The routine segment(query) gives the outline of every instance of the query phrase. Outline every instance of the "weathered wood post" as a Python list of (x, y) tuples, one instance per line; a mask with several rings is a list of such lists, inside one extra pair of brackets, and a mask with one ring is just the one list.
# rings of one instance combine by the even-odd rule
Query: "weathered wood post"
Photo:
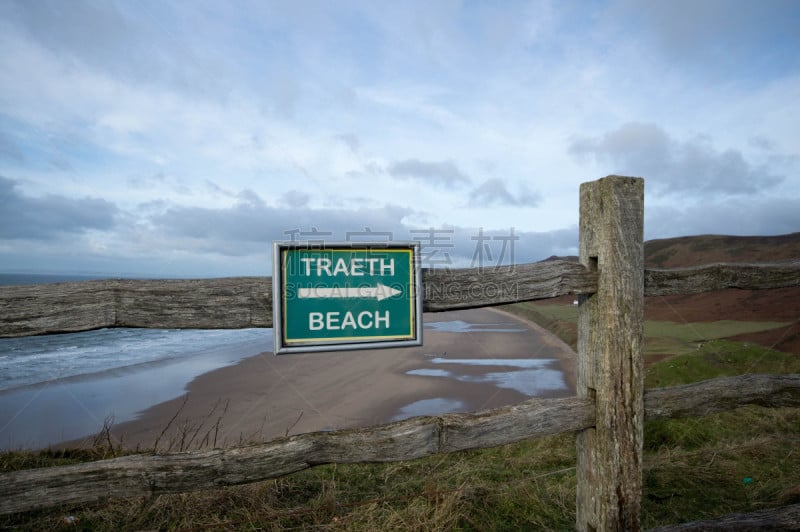
[(577, 436), (577, 529), (584, 531), (624, 530), (635, 531), (640, 529), (642, 477), (643, 407), (643, 365), (642, 358), (644, 277), (643, 262), (643, 202), (644, 180), (640, 178), (609, 176), (596, 181), (582, 184), (580, 188), (580, 263), (599, 274), (597, 293), (580, 297), (578, 343), (578, 397), (594, 397), (596, 406), (596, 426), (582, 431)]

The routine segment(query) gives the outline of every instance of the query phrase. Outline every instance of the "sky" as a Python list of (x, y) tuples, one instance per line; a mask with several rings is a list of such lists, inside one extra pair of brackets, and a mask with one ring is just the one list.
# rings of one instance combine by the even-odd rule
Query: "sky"
[(770, 235), (800, 232), (800, 2), (792, 0), (548, 1), (224, 1), (0, 0), (0, 272), (91, 273), (161, 277), (205, 277), (271, 274), (273, 240), (371, 240), (420, 241), (424, 266), (438, 268), (532, 262), (554, 255), (577, 255), (579, 184), (615, 173), (645, 178), (645, 239), (701, 234)]

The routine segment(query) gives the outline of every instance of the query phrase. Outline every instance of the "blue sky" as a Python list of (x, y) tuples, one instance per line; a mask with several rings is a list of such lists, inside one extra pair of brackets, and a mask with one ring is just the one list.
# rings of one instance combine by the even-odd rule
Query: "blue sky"
[(466, 266), (511, 260), (510, 235), (514, 228), (513, 259), (519, 263), (576, 252), (579, 183), (615, 173), (646, 178), (646, 239), (708, 233), (764, 236), (800, 230), (800, 2), (789, 1), (549, 2), (381, 2), (24, 1), (1, 0), (0, 17), (0, 271), (93, 272), (163, 276), (270, 275), (270, 242), (315, 230), (327, 239), (364, 238), (367, 227), (382, 239), (421, 240), (436, 265)]

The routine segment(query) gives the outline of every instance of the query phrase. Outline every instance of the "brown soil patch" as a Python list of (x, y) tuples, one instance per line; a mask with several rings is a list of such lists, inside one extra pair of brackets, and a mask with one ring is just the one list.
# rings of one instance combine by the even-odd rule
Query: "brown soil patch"
[(800, 355), (800, 320), (787, 327), (758, 332), (739, 335), (730, 338), (738, 341), (748, 342), (770, 348), (787, 353), (791, 353)]
[[(768, 290), (751, 290), (729, 289), (690, 295), (656, 296), (645, 298), (645, 320), (671, 321), (680, 323), (705, 322), (724, 320), (747, 321), (778, 321), (791, 322), (800, 319), (800, 286)], [(571, 305), (577, 296), (562, 296), (535, 302), (537, 304)]]
[(657, 296), (645, 298), (645, 320), (662, 320), (678, 322), (706, 322), (724, 320), (747, 321), (780, 321), (791, 322), (800, 319), (800, 287), (793, 287), (771, 290), (745, 290), (733, 289), (683, 296)]
[[(800, 286), (769, 290), (749, 290), (729, 289), (692, 295), (662, 296), (646, 297), (645, 302), (645, 319), (669, 321), (681, 323), (709, 322), (723, 320), (746, 321), (763, 321), (794, 322), (789, 326), (771, 330), (733, 336), (733, 340), (749, 342), (788, 353), (800, 354)], [(536, 303), (562, 305), (569, 304), (574, 300), (575, 296), (563, 296)]]
[(702, 235), (685, 237), (651, 240), (644, 243), (645, 267), (674, 268), (696, 266), (721, 262), (736, 263), (760, 263), (795, 260), (800, 256), (800, 232), (791, 234), (774, 236), (750, 236)]
[(721, 320), (794, 322), (787, 327), (733, 336), (732, 340), (748, 342), (788, 353), (800, 354), (800, 287), (793, 287), (771, 290), (745, 290), (733, 289), (683, 296), (658, 296), (645, 298), (645, 320), (661, 320), (687, 323), (716, 321)]

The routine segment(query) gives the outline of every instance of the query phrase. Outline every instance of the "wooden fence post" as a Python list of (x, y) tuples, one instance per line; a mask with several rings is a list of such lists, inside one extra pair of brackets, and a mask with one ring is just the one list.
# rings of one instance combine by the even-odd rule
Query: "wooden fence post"
[(596, 426), (577, 433), (577, 529), (586, 531), (615, 530), (635, 531), (641, 528), (643, 412), (643, 366), (642, 357), (644, 280), (643, 259), (643, 202), (644, 180), (640, 178), (609, 176), (596, 181), (582, 184), (580, 188), (580, 263), (599, 274), (597, 293), (580, 298), (578, 329), (578, 396), (594, 398), (596, 408)]

